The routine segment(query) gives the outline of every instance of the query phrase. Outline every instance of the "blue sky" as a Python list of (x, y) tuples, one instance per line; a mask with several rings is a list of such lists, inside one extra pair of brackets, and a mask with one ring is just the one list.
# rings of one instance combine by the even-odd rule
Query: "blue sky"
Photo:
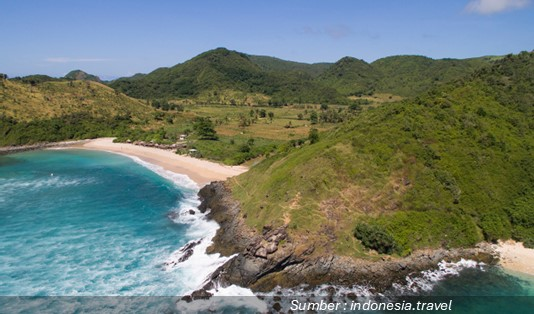
[(424, 55), (434, 58), (462, 58), (486, 55), (496, 55), (534, 50), (534, 0), (390, 0), (291, 0), (249, 1), (221, 0), (173, 1), (101, 0), (81, 1), (0, 0), (0, 35), (2, 46), (0, 53), (0, 72), (7, 73), (10, 77), (37, 73), (59, 76), (78, 68), (105, 78), (132, 75), (139, 72), (146, 73), (163, 66), (171, 66), (185, 61), (204, 51), (218, 47), (223, 47), (251, 54), (275, 56), (284, 59), (305, 62), (334, 62), (344, 56), (353, 56), (370, 62), (385, 56), (404, 54)]

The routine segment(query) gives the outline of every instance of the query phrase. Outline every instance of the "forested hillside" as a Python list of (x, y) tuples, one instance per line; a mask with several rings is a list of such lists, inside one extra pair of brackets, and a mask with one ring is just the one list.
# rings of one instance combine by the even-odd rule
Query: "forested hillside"
[(110, 86), (133, 97), (144, 99), (164, 98), (169, 99), (192, 99), (201, 103), (248, 104), (324, 103), (339, 104), (350, 104), (349, 96), (359, 96), (372, 95), (376, 92), (408, 97), (414, 96), (429, 89), (469, 74), (475, 70), (489, 64), (494, 58), (483, 58), (459, 60), (453, 59), (434, 60), (429, 58), (416, 56), (398, 56), (381, 59), (370, 64), (364, 61), (351, 57), (344, 57), (334, 64), (326, 63), (307, 64), (283, 60), (271, 57), (248, 55), (223, 48), (218, 48), (201, 54), (181, 64), (168, 68), (161, 68), (145, 75), (139, 74), (129, 78), (121, 78), (110, 83)]
[(336, 102), (338, 95), (334, 89), (322, 86), (314, 82), (312, 75), (303, 71), (267, 71), (254, 62), (245, 54), (221, 48), (204, 53), (186, 62), (170, 68), (160, 68), (144, 76), (138, 76), (134, 78), (122, 78), (112, 82), (110, 86), (123, 92), (133, 97), (149, 99), (160, 98), (195, 98), (212, 100), (216, 102), (224, 96), (234, 94), (236, 99), (244, 93), (253, 96), (257, 94), (269, 96), (272, 102), (306, 102), (323, 101)]
[(332, 250), (342, 254), (359, 255), (371, 248), (383, 253), (408, 254), (417, 248), (470, 246), (480, 241), (514, 238), (534, 247), (534, 53), (523, 53), (498, 60), (492, 67), (477, 71), (464, 79), (442, 86), (416, 98), (365, 111), (336, 130), (320, 134), (318, 142), (298, 148), (288, 148), (277, 155), (267, 159), (246, 173), (232, 180), (233, 195), (241, 202), (244, 217), (249, 225), (260, 230), (265, 226), (279, 226), (287, 223), (293, 237), (302, 241), (313, 241), (317, 250)]

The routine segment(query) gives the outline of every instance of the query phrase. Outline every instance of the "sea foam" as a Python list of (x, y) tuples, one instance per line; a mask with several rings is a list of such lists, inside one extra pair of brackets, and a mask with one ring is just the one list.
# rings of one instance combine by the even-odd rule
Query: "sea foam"
[[(187, 231), (187, 236), (194, 239), (188, 242), (185, 246), (193, 242), (201, 241), (192, 248), (192, 254), (184, 261), (178, 262), (184, 255), (183, 246), (171, 254), (164, 263), (163, 270), (170, 271), (177, 269), (181, 271), (184, 279), (183, 283), (189, 289), (189, 293), (201, 288), (207, 283), (211, 274), (235, 255), (227, 257), (222, 256), (218, 253), (210, 254), (206, 254), (206, 249), (213, 243), (212, 240), (220, 226), (215, 221), (207, 219), (206, 215), (210, 212), (201, 213), (198, 209), (200, 201), (197, 195), (199, 188), (197, 184), (187, 176), (169, 171), (160, 166), (149, 163), (135, 156), (123, 155), (132, 159), (137, 163), (143, 166), (174, 183), (184, 191), (184, 197), (172, 216), (172, 220), (177, 223), (190, 225)], [(232, 285), (229, 287), (217, 287), (211, 292), (216, 296), (254, 296), (253, 292), (249, 289)]]

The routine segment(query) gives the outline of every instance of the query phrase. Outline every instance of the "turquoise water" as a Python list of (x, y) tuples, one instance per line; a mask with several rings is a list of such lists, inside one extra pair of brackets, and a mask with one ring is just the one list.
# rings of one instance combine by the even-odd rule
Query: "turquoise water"
[(177, 223), (176, 214), (169, 219), (169, 213), (177, 213), (185, 207), (195, 208), (198, 204), (196, 198), (197, 188), (185, 178), (178, 178), (174, 183), (124, 156), (102, 152), (78, 150), (48, 150), (22, 153), (0, 157), (0, 295), (40, 296), (45, 295), (178, 295), (195, 288), (201, 283), (206, 273), (191, 274), (192, 269), (162, 269), (162, 265), (185, 243), (214, 228), (207, 223), (203, 223), (206, 230), (198, 230), (201, 225)]
[[(2, 296), (178, 296), (198, 288), (209, 274), (226, 260), (216, 255), (203, 254), (217, 227), (215, 223), (206, 221), (196, 209), (198, 188), (186, 177), (166, 172), (162, 169), (117, 154), (80, 150), (48, 150), (0, 156), (0, 305)], [(414, 275), (407, 285), (395, 287), (384, 297), (437, 297), (454, 298), (455, 309), (468, 313), (527, 312), (534, 307), (534, 278), (523, 275), (507, 273), (496, 267), (481, 266), (468, 261), (455, 264), (444, 264), (440, 270)], [(176, 251), (190, 240), (203, 239), (191, 257), (177, 267), (168, 266), (182, 255)], [(134, 309), (139, 307), (138, 301), (150, 309), (154, 306), (174, 304), (174, 299), (128, 299)], [(108, 307), (109, 300), (91, 299), (81, 303), (100, 302), (102, 308)], [(357, 295), (369, 293), (364, 286), (356, 289)], [(293, 294), (286, 290), (282, 294), (289, 303)], [(348, 289), (339, 287), (340, 294), (347, 293)], [(312, 294), (320, 296), (320, 291), (316, 290)], [(70, 305), (72, 299), (63, 300)]]

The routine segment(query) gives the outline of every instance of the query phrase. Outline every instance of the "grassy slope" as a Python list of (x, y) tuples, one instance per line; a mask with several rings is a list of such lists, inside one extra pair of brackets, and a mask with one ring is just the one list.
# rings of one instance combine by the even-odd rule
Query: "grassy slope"
[[(311, 112), (315, 110), (321, 117), (322, 111), (319, 105), (297, 105), (277, 107), (261, 107), (213, 105), (184, 104), (182, 112), (166, 112), (166, 118), (162, 119), (164, 132), (169, 139), (176, 138), (181, 134), (190, 132), (194, 129), (193, 122), (195, 117), (208, 117), (214, 122), (216, 131), (219, 136), (219, 141), (201, 140), (197, 141), (194, 132), (188, 139), (189, 148), (196, 148), (204, 158), (223, 162), (227, 164), (234, 164), (242, 162), (244, 156), (255, 156), (264, 155), (264, 151), (270, 151), (274, 145), (279, 146), (283, 145), (290, 141), (297, 141), (307, 138), (311, 128), (315, 128), (321, 131), (325, 131), (334, 128), (338, 123), (321, 121), (312, 125), (309, 120)], [(346, 119), (352, 114), (346, 106), (330, 106), (328, 110), (337, 112), (339, 116)], [(243, 154), (237, 151), (250, 139), (255, 140), (251, 150), (251, 154)], [(152, 135), (147, 135), (140, 134), (141, 138), (134, 138), (149, 141), (153, 139)], [(273, 120), (268, 117), (268, 113), (273, 113)], [(172, 117), (172, 123), (167, 122), (167, 117)], [(265, 111), (265, 117), (261, 117), (260, 111)], [(247, 124), (242, 123), (243, 118), (247, 120)], [(286, 127), (291, 124), (291, 128)]]
[(134, 125), (148, 121), (152, 118), (153, 109), (142, 102), (117, 92), (105, 85), (90, 81), (46, 81), (33, 84), (19, 80), (2, 80), (0, 84), (0, 145), (19, 145), (40, 142), (87, 138), (99, 136), (108, 136), (127, 133)]
[(534, 240), (534, 176), (534, 132), (532, 102), (534, 82), (534, 53), (511, 57), (499, 62), (490, 69), (479, 73), (469, 80), (444, 87), (438, 91), (413, 101), (391, 104), (364, 112), (352, 121), (335, 130), (321, 135), (321, 141), (268, 159), (232, 181), (233, 193), (241, 203), (247, 223), (259, 229), (268, 224), (279, 225), (287, 223), (293, 236), (303, 241), (314, 242), (319, 250), (334, 250), (341, 254), (361, 255), (363, 251), (360, 243), (351, 235), (356, 222), (365, 221), (378, 226), (394, 237), (399, 254), (408, 254), (412, 249), (427, 247), (449, 247), (471, 245), (485, 238), (491, 240), (513, 236), (528, 242)]
[(121, 114), (129, 114), (138, 119), (145, 118), (152, 110), (145, 103), (122, 94), (102, 84), (90, 81), (83, 82), (79, 81), (57, 81), (40, 83), (34, 86), (16, 81), (5, 80), (0, 87), (0, 107), (2, 114), (20, 121), (27, 121), (37, 119), (50, 118), (78, 112), (88, 112), (95, 116), (111, 116)]

